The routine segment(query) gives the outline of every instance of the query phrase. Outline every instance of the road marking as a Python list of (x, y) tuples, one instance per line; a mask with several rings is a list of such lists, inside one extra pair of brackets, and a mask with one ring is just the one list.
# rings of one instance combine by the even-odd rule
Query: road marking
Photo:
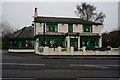
[(114, 67), (119, 66), (120, 66), (120, 65), (97, 65), (99, 64), (95, 65), (91, 65), (87, 64), (88, 65), (84, 64), (70, 64), (70, 66), (86, 66), (90, 67), (95, 66), (116, 66)]
[(120, 66), (120, 65), (92, 65), (80, 64), (70, 64), (71, 67), (92, 67), (103, 68), (116, 67)]
[(43, 66), (47, 64), (36, 64), (24, 63), (0, 63), (0, 64), (7, 65), (23, 65), (30, 66), (34, 65), (39, 66)]

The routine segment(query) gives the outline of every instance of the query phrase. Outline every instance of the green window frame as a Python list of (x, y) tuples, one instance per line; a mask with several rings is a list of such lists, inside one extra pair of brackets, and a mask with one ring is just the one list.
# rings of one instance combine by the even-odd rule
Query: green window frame
[(92, 32), (92, 26), (90, 25), (83, 25), (83, 32)]
[(99, 47), (99, 38), (101, 37), (87, 37), (83, 36), (85, 37), (81, 37), (80, 43), (80, 47), (86, 46), (84, 47), (92, 48)]
[(12, 49), (33, 49), (34, 47), (34, 39), (32, 39), (26, 38), (28, 39), (22, 38), (11, 38), (13, 39), (9, 39), (9, 48)]
[[(48, 38), (50, 39), (45, 39), (45, 46), (47, 46), (51, 48), (55, 48), (59, 46), (63, 47), (61, 46), (63, 46), (62, 41), (63, 43), (63, 39), (55, 39), (57, 38), (52, 39)], [(43, 46), (44, 44), (44, 43), (43, 39), (40, 39), (40, 45)]]
[[(64, 47), (63, 43), (64, 41), (64, 36), (45, 36), (45, 46), (48, 46), (50, 48), (55, 48), (59, 46)], [(44, 38), (43, 40), (44, 36), (39, 36), (39, 42), (40, 40), (39, 45), (40, 46), (44, 46)]]
[(46, 31), (49, 32), (58, 32), (58, 27), (56, 23), (47, 23)]
[(73, 24), (68, 24), (68, 32), (73, 32)]

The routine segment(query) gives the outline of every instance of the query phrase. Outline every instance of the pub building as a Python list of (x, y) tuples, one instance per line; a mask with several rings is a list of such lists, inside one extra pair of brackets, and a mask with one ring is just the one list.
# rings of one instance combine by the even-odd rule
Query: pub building
[(101, 48), (102, 46), (102, 35), (101, 30), (103, 26), (102, 23), (97, 23), (85, 20), (79, 18), (75, 18), (57, 17), (52, 17), (40, 16), (39, 17), (38, 12), (36, 7), (35, 10), (33, 18), (34, 18), (33, 25), (29, 27), (26, 27), (13, 34), (12, 37), (9, 38), (10, 46), (9, 52), (35, 52), (35, 54), (39, 54), (42, 52), (38, 49), (41, 47), (44, 51), (44, 47), (46, 47), (51, 50), (55, 51), (55, 50), (60, 48), (61, 50), (70, 51), (71, 51), (71, 47), (72, 47), (74, 51), (78, 51), (82, 50), (83, 47), (90, 48)]

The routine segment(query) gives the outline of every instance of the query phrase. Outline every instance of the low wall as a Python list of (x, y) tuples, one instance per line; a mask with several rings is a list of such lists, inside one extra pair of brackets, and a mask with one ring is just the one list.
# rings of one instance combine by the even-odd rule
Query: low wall
[(8, 52), (34, 52), (34, 49), (8, 49)]
[(71, 47), (71, 51), (63, 51), (61, 50), (62, 48), (57, 49), (56, 47), (56, 49), (52, 48), (46, 48), (43, 50), (44, 51), (38, 54), (47, 55), (120, 55), (120, 52), (118, 51), (74, 51), (72, 50), (73, 48), (72, 49)]

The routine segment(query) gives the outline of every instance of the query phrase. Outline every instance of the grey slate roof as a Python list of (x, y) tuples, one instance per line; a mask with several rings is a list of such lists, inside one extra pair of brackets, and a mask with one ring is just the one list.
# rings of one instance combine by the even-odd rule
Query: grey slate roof
[(34, 29), (31, 25), (30, 27), (25, 27), (16, 32), (12, 34), (9, 38), (34, 38)]
[(102, 25), (102, 23), (96, 23), (89, 21), (78, 18), (70, 18), (56, 17), (48, 17), (38, 16), (35, 21), (48, 22), (53, 22), (66, 23), (78, 23), (87, 24), (91, 24)]

